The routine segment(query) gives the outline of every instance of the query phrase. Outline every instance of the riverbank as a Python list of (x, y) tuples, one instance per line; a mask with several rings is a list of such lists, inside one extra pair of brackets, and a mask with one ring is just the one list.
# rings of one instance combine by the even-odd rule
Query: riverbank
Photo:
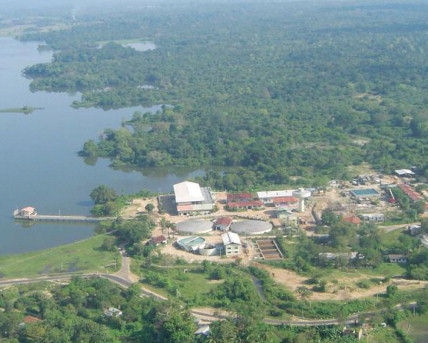
[(41, 276), (51, 274), (77, 272), (115, 272), (121, 264), (119, 251), (114, 252), (103, 250), (101, 246), (107, 235), (97, 235), (81, 241), (70, 244), (34, 252), (12, 255), (0, 256), (0, 279), (5, 278), (11, 278)]

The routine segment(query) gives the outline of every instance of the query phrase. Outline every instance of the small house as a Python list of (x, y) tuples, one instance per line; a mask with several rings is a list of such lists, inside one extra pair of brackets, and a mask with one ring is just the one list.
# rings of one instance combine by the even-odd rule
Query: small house
[(117, 317), (122, 316), (123, 312), (118, 309), (113, 307), (111, 307), (104, 311), (104, 315), (108, 317)]
[(367, 222), (382, 222), (386, 219), (385, 218), (384, 214), (361, 214), (362, 219)]
[(407, 261), (408, 261), (406, 256), (401, 254), (389, 254), (388, 257), (389, 262), (392, 263), (407, 263)]
[(347, 216), (349, 217), (345, 217), (344, 216), (343, 221), (346, 222), (356, 225), (360, 225), (361, 223), (361, 219), (359, 217), (355, 216)]
[(165, 245), (167, 244), (167, 240), (165, 236), (163, 235), (159, 235), (161, 236), (152, 237), (148, 242), (149, 245), (152, 245), (157, 246), (162, 244)]

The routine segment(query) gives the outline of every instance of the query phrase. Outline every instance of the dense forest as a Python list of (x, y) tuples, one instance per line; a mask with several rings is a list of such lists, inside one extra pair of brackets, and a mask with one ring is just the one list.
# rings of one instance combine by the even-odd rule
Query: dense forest
[[(428, 6), (423, 4), (388, 2), (275, 2), (269, 3), (258, 1), (161, 6), (143, 10), (119, 11), (109, 17), (88, 15), (68, 29), (46, 33), (30, 33), (20, 38), (26, 40), (42, 40), (56, 52), (51, 63), (34, 65), (25, 69), (24, 74), (32, 79), (31, 90), (40, 91), (82, 92), (81, 100), (72, 104), (76, 107), (94, 106), (106, 109), (142, 105), (165, 104), (162, 112), (155, 114), (137, 113), (118, 130), (107, 129), (97, 142), (91, 140), (85, 143), (81, 153), (86, 156), (111, 158), (114, 166), (219, 166), (225, 168), (223, 173), (209, 172), (203, 181), (219, 189), (247, 189), (266, 184), (287, 184), (320, 185), (330, 178), (345, 178), (349, 176), (348, 166), (367, 162), (380, 171), (389, 172), (395, 168), (414, 166), (423, 174), (428, 174), (426, 152), (428, 129), (427, 95)], [(138, 51), (120, 43), (127, 40), (153, 41), (158, 48), (148, 51)]]

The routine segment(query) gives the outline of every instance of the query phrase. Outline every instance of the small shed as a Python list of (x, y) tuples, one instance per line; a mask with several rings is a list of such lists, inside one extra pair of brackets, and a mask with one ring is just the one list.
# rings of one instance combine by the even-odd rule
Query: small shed
[(218, 218), (214, 223), (214, 227), (213, 225), (214, 230), (226, 231), (230, 230), (231, 225), (233, 221), (233, 219), (229, 217), (220, 217), (222, 218)]
[(195, 335), (199, 335), (208, 336), (210, 333), (210, 326), (208, 325), (203, 325), (202, 327), (201, 325), (195, 333)]
[(165, 245), (167, 244), (167, 240), (165, 236), (164, 235), (160, 235), (160, 236), (153, 237), (149, 240), (148, 244), (151, 245), (157, 246), (162, 244)]

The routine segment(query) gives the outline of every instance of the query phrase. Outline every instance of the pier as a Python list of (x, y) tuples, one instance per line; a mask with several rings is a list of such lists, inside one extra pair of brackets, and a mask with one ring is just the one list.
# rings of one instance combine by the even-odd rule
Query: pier
[(81, 216), (75, 216), (69, 215), (71, 216), (53, 215), (36, 215), (28, 216), (14, 215), (15, 220), (25, 220), (39, 222), (76, 222), (97, 223), (103, 221), (111, 221), (116, 219), (116, 217), (103, 217)]
[(20, 210), (15, 210), (13, 213), (13, 217), (17, 220), (22, 220), (38, 222), (70, 222), (93, 223), (97, 223), (103, 221), (112, 221), (118, 218), (114, 217), (96, 217), (92, 216), (70, 215), (38, 215), (34, 208), (30, 207), (27, 207)]

